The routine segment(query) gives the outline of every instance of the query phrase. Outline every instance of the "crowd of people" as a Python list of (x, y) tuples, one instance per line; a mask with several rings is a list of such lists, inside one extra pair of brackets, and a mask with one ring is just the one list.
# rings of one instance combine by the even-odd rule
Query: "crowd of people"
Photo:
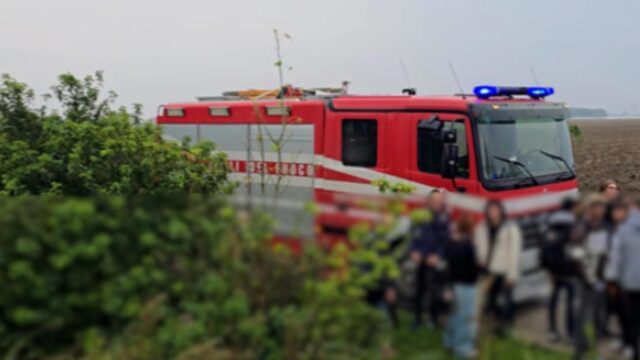
[[(610, 338), (609, 350), (621, 352), (625, 358), (640, 359), (638, 340), (640, 333), (640, 202), (623, 195), (614, 181), (608, 180), (601, 186), (598, 193), (590, 194), (580, 201), (566, 199), (559, 210), (551, 214), (547, 221), (548, 228), (541, 249), (542, 264), (549, 274), (553, 286), (548, 305), (550, 340), (556, 342), (565, 339), (574, 345), (576, 358), (583, 358), (590, 351), (599, 351), (595, 346), (599, 340)], [(562, 292), (566, 293), (564, 329), (561, 333), (557, 325), (557, 312), (559, 296)]]
[[(561, 207), (546, 216), (539, 251), (541, 265), (548, 274), (552, 289), (548, 301), (549, 341), (563, 342), (575, 348), (575, 358), (581, 359), (596, 348), (596, 341), (610, 337), (612, 350), (621, 351), (627, 358), (639, 359), (638, 340), (640, 329), (640, 204), (623, 195), (614, 181), (606, 181), (598, 192), (580, 199), (566, 198)], [(429, 195), (428, 206), (433, 219), (413, 229), (408, 255), (415, 271), (413, 295), (413, 329), (425, 326), (444, 328), (443, 345), (460, 357), (471, 358), (476, 356), (477, 334), (484, 329), (500, 336), (508, 332), (513, 322), (515, 310), (514, 289), (521, 277), (521, 261), (524, 237), (516, 222), (509, 219), (503, 205), (498, 201), (488, 201), (481, 222), (471, 213), (459, 212), (451, 216), (446, 203), (446, 192), (435, 190)], [(565, 300), (563, 308), (564, 323), (561, 329), (558, 325), (559, 304), (563, 293)], [(386, 294), (388, 300), (396, 301), (397, 295), (391, 287)], [(426, 309), (429, 318), (424, 323), (423, 314)], [(394, 310), (391, 318), (398, 322)]]
[(446, 206), (446, 193), (435, 189), (428, 197), (428, 206), (433, 219), (414, 229), (409, 251), (411, 261), (415, 264), (414, 315), (413, 329), (423, 325), (422, 312), (426, 305), (429, 315), (428, 326), (439, 327), (442, 314), (448, 313), (444, 333), (444, 345), (459, 356), (467, 358), (476, 356), (476, 335), (478, 331), (478, 313), (486, 314), (494, 320), (495, 332), (502, 335), (512, 322), (514, 311), (513, 289), (520, 276), (520, 260), (522, 244), (522, 235), (518, 226), (507, 218), (503, 205), (497, 201), (490, 201), (486, 206), (484, 219), (480, 224), (472, 213), (460, 212), (453, 221)]

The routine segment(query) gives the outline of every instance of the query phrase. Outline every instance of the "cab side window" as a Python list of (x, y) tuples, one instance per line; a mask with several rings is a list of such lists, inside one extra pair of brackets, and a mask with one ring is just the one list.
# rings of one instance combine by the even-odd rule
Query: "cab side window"
[(457, 171), (456, 177), (461, 178), (469, 178), (469, 161), (468, 148), (466, 134), (466, 127), (464, 121), (448, 121), (443, 124), (435, 121), (427, 121), (425, 120), (418, 123), (417, 140), (417, 155), (418, 169), (423, 172), (441, 175), (442, 167), (444, 143), (442, 130), (456, 130), (456, 143), (458, 146)]
[(462, 178), (469, 178), (469, 157), (467, 139), (466, 127), (464, 121), (456, 121), (452, 123), (452, 128), (456, 130), (456, 143), (458, 146), (457, 171), (457, 177)]
[(441, 138), (441, 131), (437, 124), (427, 121), (421, 121), (418, 125), (417, 154), (418, 162), (418, 169), (423, 172), (435, 174), (441, 174), (441, 164), (443, 148)]
[(377, 120), (343, 120), (342, 125), (342, 161), (344, 165), (367, 167), (374, 167), (377, 163)]

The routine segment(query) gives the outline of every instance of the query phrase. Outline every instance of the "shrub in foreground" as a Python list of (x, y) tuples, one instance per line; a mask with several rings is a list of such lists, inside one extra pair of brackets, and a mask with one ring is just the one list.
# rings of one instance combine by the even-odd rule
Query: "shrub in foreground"
[[(43, 197), (0, 198), (0, 284), (0, 354), (30, 358), (56, 355), (62, 357), (153, 359), (180, 357), (193, 358), (228, 356), (232, 358), (301, 359), (355, 357), (380, 343), (380, 314), (364, 302), (365, 291), (375, 280), (371, 271), (362, 272), (364, 262), (378, 260), (364, 250), (349, 251), (339, 246), (329, 253), (316, 251), (314, 246), (306, 247), (301, 254), (293, 255), (285, 248), (267, 245), (272, 223), (261, 215), (242, 217), (218, 198), (193, 197), (137, 198), (108, 197), (87, 199)], [(380, 265), (371, 263), (369, 269)]]
[(34, 92), (26, 85), (4, 75), (0, 83), (0, 194), (14, 195), (27, 194), (47, 194), (80, 196), (106, 194), (130, 195), (149, 194), (220, 193), (230, 189), (226, 179), (227, 167), (226, 158), (223, 153), (215, 152), (214, 144), (204, 143), (194, 146), (163, 140), (161, 129), (151, 123), (142, 124), (139, 107), (132, 115), (124, 109), (114, 110), (110, 108), (116, 95), (112, 93), (105, 99), (101, 98), (102, 76), (100, 72), (81, 80), (69, 74), (60, 75), (58, 84), (51, 89), (61, 109), (61, 113), (34, 108)]

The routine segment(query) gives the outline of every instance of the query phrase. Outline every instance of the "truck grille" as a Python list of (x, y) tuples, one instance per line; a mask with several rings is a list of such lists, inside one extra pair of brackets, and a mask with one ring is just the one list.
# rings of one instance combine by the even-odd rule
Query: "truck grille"
[(521, 229), (523, 236), (524, 244), (524, 248), (527, 249), (539, 246), (543, 238), (545, 231), (545, 222), (546, 214), (544, 213), (537, 214), (531, 215), (517, 219), (517, 223), (518, 223)]

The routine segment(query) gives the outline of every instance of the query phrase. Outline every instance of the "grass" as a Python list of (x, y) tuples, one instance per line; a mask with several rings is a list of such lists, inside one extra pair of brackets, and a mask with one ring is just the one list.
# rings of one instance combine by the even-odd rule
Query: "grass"
[[(442, 331), (424, 328), (412, 331), (405, 320), (400, 327), (391, 332), (391, 339), (393, 351), (392, 359), (413, 360), (443, 360), (456, 359), (456, 357), (442, 346)], [(499, 338), (492, 336), (485, 336), (480, 342), (478, 359), (486, 360), (567, 360), (572, 357), (567, 353), (547, 350), (527, 343), (510, 336)]]

